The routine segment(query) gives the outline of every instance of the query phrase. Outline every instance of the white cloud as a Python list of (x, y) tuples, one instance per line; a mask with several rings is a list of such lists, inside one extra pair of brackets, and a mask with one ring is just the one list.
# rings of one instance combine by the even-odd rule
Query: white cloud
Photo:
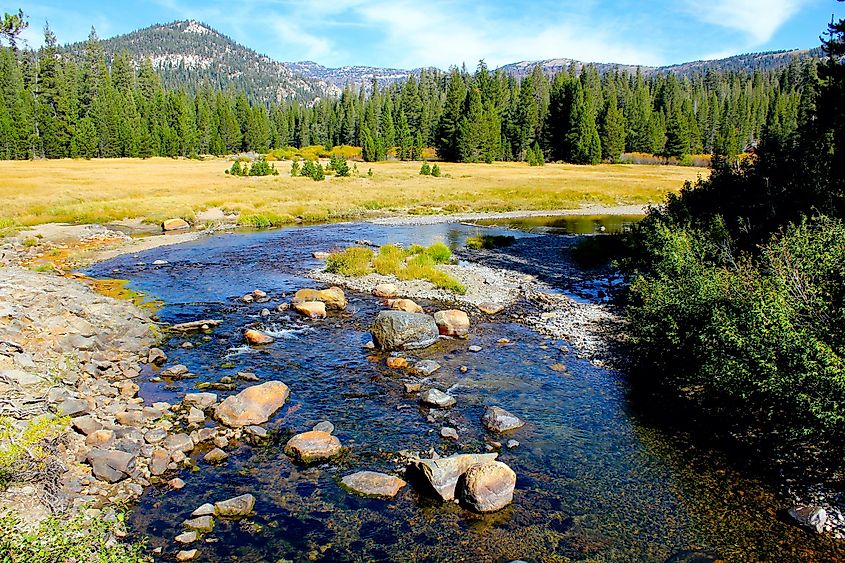
[(760, 45), (769, 41), (776, 32), (804, 6), (811, 2), (808, 0), (686, 0), (686, 10), (699, 20), (722, 27), (739, 31), (747, 36), (751, 45)]

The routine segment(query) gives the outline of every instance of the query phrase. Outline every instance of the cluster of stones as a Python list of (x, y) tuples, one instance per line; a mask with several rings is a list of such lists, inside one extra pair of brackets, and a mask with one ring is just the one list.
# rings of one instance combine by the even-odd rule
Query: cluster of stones
[(182, 524), (184, 531), (175, 537), (175, 542), (188, 549), (181, 549), (176, 555), (176, 561), (190, 561), (196, 559), (200, 554), (199, 548), (189, 548), (190, 545), (195, 543), (201, 539), (203, 535), (212, 532), (215, 526), (216, 519), (241, 519), (253, 516), (256, 499), (251, 493), (238, 496), (213, 503), (206, 503), (194, 510)]

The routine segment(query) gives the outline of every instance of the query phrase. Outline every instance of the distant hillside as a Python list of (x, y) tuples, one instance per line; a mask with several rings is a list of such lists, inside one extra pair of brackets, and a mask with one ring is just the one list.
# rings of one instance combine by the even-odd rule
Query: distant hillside
[(680, 76), (688, 76), (709, 71), (743, 71), (748, 72), (772, 70), (788, 65), (791, 60), (812, 57), (821, 57), (821, 47), (809, 50), (791, 50), (737, 55), (722, 59), (697, 61), (659, 67), (626, 65), (607, 63), (587, 63), (577, 60), (564, 58), (530, 61), (523, 61), (502, 66), (500, 69), (513, 76), (521, 77), (531, 73), (536, 65), (540, 64), (546, 74), (554, 74), (568, 70), (573, 63), (578, 73), (585, 64), (593, 64), (601, 74), (616, 69), (627, 72), (635, 72), (638, 68), (646, 75), (658, 73), (674, 73)]
[[(333, 84), (299, 75), (285, 65), (239, 44), (204, 24), (196, 21), (181, 21), (163, 25), (158, 24), (131, 33), (102, 40), (106, 56), (110, 58), (125, 49), (136, 62), (149, 57), (160, 74), (165, 85), (169, 87), (186, 87), (190, 92), (206, 81), (218, 89), (234, 88), (245, 91), (250, 99), (279, 102), (286, 100), (310, 101), (316, 98), (331, 97), (339, 94), (339, 89)], [(66, 46), (70, 52), (81, 53), (84, 48), (83, 42)]]
[(294, 72), (304, 77), (332, 84), (342, 89), (347, 84), (356, 85), (369, 84), (374, 77), (380, 85), (404, 81), (411, 75), (419, 75), (420, 69), (411, 70), (362, 66), (347, 66), (336, 68), (328, 68), (312, 61), (283, 63)]

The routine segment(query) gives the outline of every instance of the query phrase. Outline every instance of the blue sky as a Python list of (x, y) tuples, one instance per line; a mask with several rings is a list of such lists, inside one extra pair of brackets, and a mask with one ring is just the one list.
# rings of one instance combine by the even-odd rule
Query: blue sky
[(828, 0), (536, 0), (532, 1), (350, 0), (169, 0), (104, 2), (38, 0), (21, 5), (31, 24), (24, 37), (32, 47), (41, 45), (43, 22), (48, 21), (62, 43), (85, 40), (92, 24), (103, 38), (155, 24), (182, 19), (200, 20), (247, 46), (281, 61), (313, 60), (326, 66), (363, 65), (409, 68), (423, 66), (447, 67), (465, 62), (472, 68), (483, 57), (491, 68), (515, 61), (563, 57), (589, 61), (650, 65), (661, 65), (749, 52), (818, 46), (820, 36), (831, 17), (845, 18), (845, 3)]

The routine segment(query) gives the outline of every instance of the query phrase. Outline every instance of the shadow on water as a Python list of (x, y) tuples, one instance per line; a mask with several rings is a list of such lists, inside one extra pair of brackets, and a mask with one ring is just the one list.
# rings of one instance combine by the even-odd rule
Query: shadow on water
[[(224, 321), (207, 342), (200, 335), (174, 338), (163, 344), (172, 364), (183, 363), (200, 378), (155, 384), (152, 370), (141, 376), (141, 393), (145, 400), (177, 401), (201, 382), (214, 382), (243, 370), (286, 382), (292, 390), (288, 404), (266, 425), (274, 438), (264, 447), (235, 444), (225, 465), (212, 468), (195, 452), (198, 473), (182, 472), (188, 486), (176, 492), (152, 486), (131, 514), (132, 529), (172, 556), (182, 521), (199, 505), (248, 492), (257, 495), (256, 517), (238, 522), (221, 521), (198, 547), (203, 561), (261, 562), (284, 559), (338, 561), (491, 561), (530, 560), (662, 561), (682, 550), (710, 550), (730, 561), (836, 560), (845, 553), (832, 543), (779, 522), (773, 515), (782, 502), (763, 484), (727, 468), (716, 453), (695, 449), (682, 434), (672, 435), (642, 423), (630, 413), (626, 386), (619, 373), (580, 360), (564, 342), (548, 340), (507, 318), (475, 318), (469, 341), (444, 341), (412, 356), (437, 361), (443, 367), (431, 376), (431, 384), (455, 394), (458, 406), (446, 411), (427, 411), (402, 392), (402, 374), (385, 368), (383, 356), (368, 357), (361, 345), (370, 339), (366, 329), (381, 305), (370, 295), (350, 293), (348, 311), (316, 323), (278, 312), (263, 320), (258, 313), (265, 307), (272, 310), (296, 289), (315, 286), (301, 272), (318, 265), (311, 252), (353, 245), (355, 240), (429, 244), (439, 239), (457, 249), (478, 227), (459, 225), (387, 227), (364, 224), (340, 224), (250, 233), (227, 234), (111, 260), (90, 270), (92, 276), (128, 278), (132, 289), (147, 292), (166, 303), (159, 316), (168, 323), (215, 317)], [(475, 515), (452, 503), (440, 504), (407, 487), (390, 501), (353, 497), (338, 486), (339, 477), (359, 469), (395, 472), (403, 468), (397, 451), (436, 449), (440, 454), (483, 451), (486, 437), (479, 421), (486, 405), (498, 404), (529, 421), (507, 438), (519, 440), (520, 446), (499, 454), (519, 475), (513, 505), (494, 515)], [(307, 468), (293, 463), (281, 452), (287, 438), (327, 418), (349, 452), (333, 463)], [(280, 337), (274, 344), (255, 350), (243, 346), (241, 328), (255, 322)], [(268, 304), (244, 304), (236, 298), (259, 287), (271, 296)], [(461, 438), (457, 444), (440, 439), (439, 428), (446, 425), (456, 428)], [(468, 353), (469, 344), (481, 345), (481, 353)], [(167, 260), (164, 266), (150, 266), (154, 260)], [(503, 336), (514, 344), (497, 344)], [(180, 347), (188, 339), (195, 348)]]

